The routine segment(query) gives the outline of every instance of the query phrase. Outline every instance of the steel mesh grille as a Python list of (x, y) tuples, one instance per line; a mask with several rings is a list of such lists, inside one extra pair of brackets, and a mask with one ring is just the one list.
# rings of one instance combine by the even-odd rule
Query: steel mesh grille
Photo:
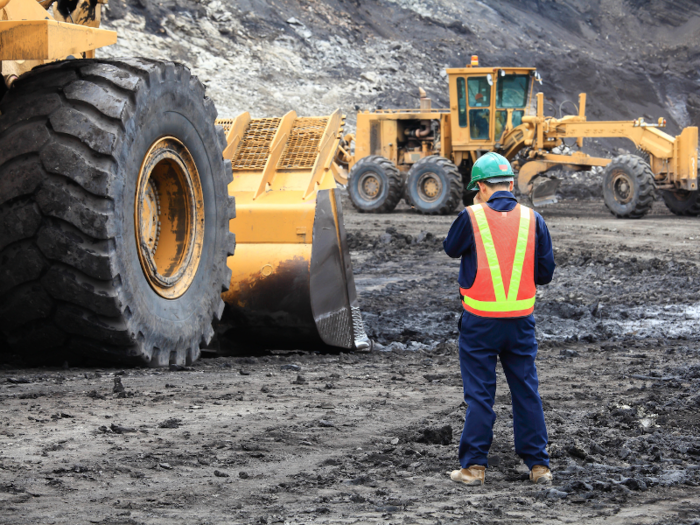
[(223, 127), (226, 134), (228, 134), (235, 120), (236, 119), (216, 119), (215, 124)]
[(322, 338), (325, 343), (331, 345), (349, 349), (353, 347), (352, 317), (346, 306), (340, 310), (330, 313), (323, 317), (315, 319), (317, 329)]
[(294, 123), (288, 140), (282, 155), (278, 164), (278, 168), (283, 169), (295, 169), (312, 168), (316, 159), (319, 144), (328, 120), (327, 118), (297, 118)]
[(241, 141), (232, 162), (233, 170), (252, 170), (264, 168), (267, 159), (269, 155), (269, 147), (281, 120), (280, 118), (266, 118), (251, 120), (250, 124)]

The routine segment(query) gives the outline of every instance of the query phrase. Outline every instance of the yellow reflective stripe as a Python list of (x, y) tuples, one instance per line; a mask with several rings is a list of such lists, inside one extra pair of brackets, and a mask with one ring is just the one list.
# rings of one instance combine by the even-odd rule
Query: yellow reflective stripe
[(481, 204), (473, 206), (474, 214), (481, 237), (491, 274), (495, 297), (497, 303), (506, 301), (505, 290), (495, 247), (488, 223), (483, 209)]
[(479, 301), (466, 296), (464, 296), (464, 303), (468, 306), (475, 310), (486, 312), (509, 312), (529, 310), (534, 307), (535, 302), (535, 298), (511, 301), (498, 302), (490, 301)]
[(520, 285), (526, 252), (529, 234), (530, 218), (530, 209), (521, 205), (521, 216), (519, 225), (519, 229), (511, 277), (508, 294), (508, 303), (516, 300)]

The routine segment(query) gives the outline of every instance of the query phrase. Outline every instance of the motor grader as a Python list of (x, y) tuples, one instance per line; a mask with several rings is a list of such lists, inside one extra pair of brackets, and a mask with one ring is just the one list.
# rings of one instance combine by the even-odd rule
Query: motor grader
[[(586, 94), (579, 95), (578, 114), (556, 118), (544, 116), (543, 94), (539, 92), (533, 105), (534, 82), (542, 80), (535, 68), (513, 67), (479, 67), (476, 56), (466, 68), (447, 69), (450, 99), (450, 108), (434, 109), (422, 89), (419, 109), (383, 109), (358, 113), (356, 136), (349, 135), (339, 155), (336, 173), (348, 174), (348, 190), (351, 201), (358, 210), (366, 212), (390, 212), (403, 197), (421, 214), (445, 214), (453, 212), (461, 199), (466, 205), (472, 199), (464, 192), (470, 180), (471, 167), (479, 156), (490, 151), (500, 153), (510, 160), (518, 174), (518, 189), (536, 205), (552, 201), (559, 182), (545, 173), (552, 169), (587, 170), (594, 166), (604, 167), (604, 203), (615, 216), (623, 218), (642, 218), (651, 208), (654, 190), (660, 190), (667, 206), (675, 215), (700, 215), (700, 193), (698, 189), (698, 131), (696, 127), (684, 128), (679, 136), (673, 137), (660, 130), (666, 122), (647, 123), (642, 118), (630, 121), (588, 121), (586, 117)], [(636, 155), (623, 155), (610, 159), (592, 157), (580, 151), (585, 137), (629, 139), (649, 160)], [(354, 139), (355, 155), (350, 155), (348, 145)]]
[(99, 28), (101, 0), (0, 0), (0, 55), (3, 79), (0, 105), (0, 345), (26, 357), (57, 354), (66, 349), (97, 359), (154, 366), (190, 364), (211, 341), (216, 329), (228, 344), (273, 345), (277, 348), (328, 345), (349, 349), (366, 349), (371, 345), (363, 329), (344, 231), (341, 206), (331, 168), (345, 122), (339, 111), (325, 117), (299, 118), (293, 111), (280, 118), (252, 119), (246, 112), (235, 119), (215, 121), (218, 112), (199, 81), (182, 65), (148, 59), (94, 60), (95, 49), (117, 42), (117, 33)]

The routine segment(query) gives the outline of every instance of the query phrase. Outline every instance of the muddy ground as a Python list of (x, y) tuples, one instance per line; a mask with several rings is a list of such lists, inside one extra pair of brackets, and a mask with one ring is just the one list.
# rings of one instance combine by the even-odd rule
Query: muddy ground
[(6, 362), (0, 370), (0, 524), (98, 523), (103, 524), (365, 523), (400, 524), (569, 523), (700, 524), (700, 345), (697, 326), (700, 315), (699, 219), (672, 217), (658, 201), (649, 217), (636, 221), (615, 220), (598, 200), (568, 201), (543, 209), (554, 240), (558, 265), (552, 285), (539, 288), (536, 314), (541, 345), (538, 361), (555, 481), (551, 486), (533, 486), (526, 480), (528, 471), (513, 452), (510, 398), (503, 374), (499, 371), (495, 435), (485, 487), (470, 488), (450, 482), (446, 473), (454, 468), (464, 409), (455, 341), (459, 311), (456, 284), (458, 262), (443, 255), (440, 243), (454, 217), (422, 217), (403, 205), (391, 215), (362, 215), (345, 208), (356, 277), (368, 332), (380, 344), (370, 353), (264, 351), (250, 356), (206, 358), (183, 370), (99, 368), (21, 368)]

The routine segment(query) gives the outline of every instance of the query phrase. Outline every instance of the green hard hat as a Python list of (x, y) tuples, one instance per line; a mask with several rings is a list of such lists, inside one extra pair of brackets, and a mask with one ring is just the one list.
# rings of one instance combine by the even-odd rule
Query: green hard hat
[(498, 182), (497, 178), (505, 178), (504, 182), (508, 182), (513, 179), (514, 175), (510, 162), (506, 158), (499, 154), (493, 152), (489, 152), (477, 159), (471, 170), (471, 181), (467, 188), (468, 192), (477, 188), (477, 182), (481, 181)]

